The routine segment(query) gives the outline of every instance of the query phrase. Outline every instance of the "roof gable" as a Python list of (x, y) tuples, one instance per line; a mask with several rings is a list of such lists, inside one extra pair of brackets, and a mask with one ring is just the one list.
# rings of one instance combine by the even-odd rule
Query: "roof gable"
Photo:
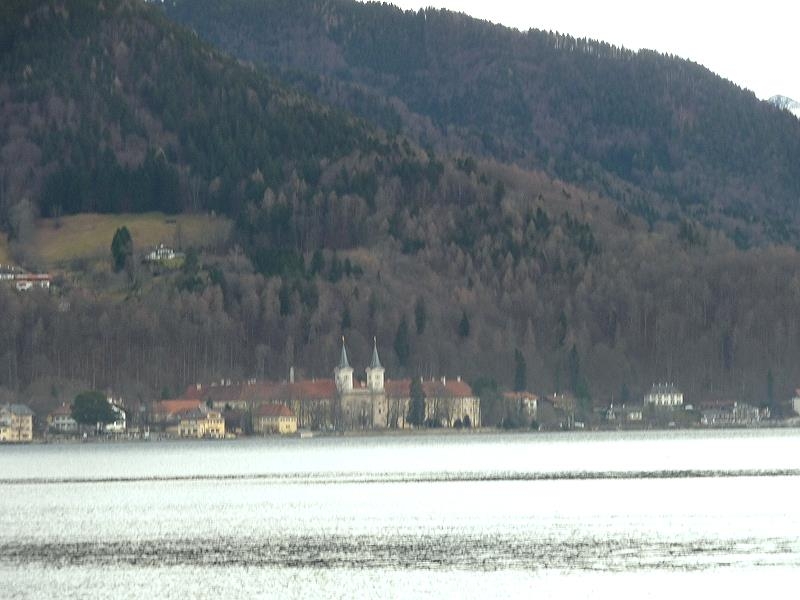
[(259, 407), (256, 412), (256, 416), (261, 417), (273, 418), (276, 417), (295, 417), (294, 413), (290, 408), (283, 404), (267, 403), (269, 404), (264, 404)]

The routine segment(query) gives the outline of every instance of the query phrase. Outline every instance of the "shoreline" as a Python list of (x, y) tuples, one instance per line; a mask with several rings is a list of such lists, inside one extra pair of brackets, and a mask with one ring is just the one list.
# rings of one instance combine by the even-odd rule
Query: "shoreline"
[(101, 436), (49, 435), (38, 437), (26, 442), (1, 442), (0, 446), (41, 445), (108, 444), (137, 442), (135, 443), (164, 443), (190, 441), (206, 441), (233, 442), (245, 440), (265, 440), (314, 439), (386, 437), (391, 438), (449, 438), (463, 436), (511, 436), (545, 434), (639, 433), (692, 432), (795, 429), (800, 428), (800, 419), (796, 418), (777, 422), (732, 426), (692, 427), (605, 427), (562, 429), (505, 429), (493, 427), (486, 427), (466, 429), (447, 429), (437, 428), (336, 431), (304, 431), (293, 434), (250, 435), (233, 434), (220, 439), (183, 437), (151, 432), (147, 437), (140, 434)]

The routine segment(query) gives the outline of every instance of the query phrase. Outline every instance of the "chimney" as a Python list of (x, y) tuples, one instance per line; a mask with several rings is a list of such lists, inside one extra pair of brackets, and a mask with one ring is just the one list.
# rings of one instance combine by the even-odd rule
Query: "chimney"
[(295, 375), (294, 368), (295, 367), (291, 366), (289, 372), (289, 383), (292, 383), (292, 385), (295, 381)]
[(446, 387), (447, 383), (446, 382), (446, 376), (442, 376), (441, 380), (442, 384), (442, 385)]

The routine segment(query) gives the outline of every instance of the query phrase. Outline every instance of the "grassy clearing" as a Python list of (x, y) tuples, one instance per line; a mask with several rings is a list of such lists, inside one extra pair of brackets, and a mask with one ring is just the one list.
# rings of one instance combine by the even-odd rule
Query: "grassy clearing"
[[(111, 242), (116, 230), (123, 226), (127, 227), (133, 240), (135, 254), (141, 255), (160, 243), (176, 248), (187, 248), (192, 246), (200, 248), (218, 245), (227, 239), (231, 225), (228, 219), (203, 215), (181, 215), (167, 216), (161, 213), (112, 215), (86, 214), (63, 217), (58, 220), (42, 219), (37, 224), (33, 254), (47, 267), (64, 266), (70, 261), (78, 259), (101, 259), (109, 257)], [(0, 256), (2, 256), (2, 245), (0, 245)]]

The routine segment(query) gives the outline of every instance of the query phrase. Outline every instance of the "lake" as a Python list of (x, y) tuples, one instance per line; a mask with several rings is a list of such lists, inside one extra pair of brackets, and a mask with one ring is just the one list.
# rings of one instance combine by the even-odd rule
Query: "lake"
[(696, 597), (700, 590), (724, 597), (796, 598), (796, 574), (800, 564), (800, 430), (744, 430), (740, 431), (430, 435), (294, 439), (67, 444), (0, 447), (0, 598), (217, 598), (222, 597), (341, 598), (433, 598), (584, 597), (653, 598)]

